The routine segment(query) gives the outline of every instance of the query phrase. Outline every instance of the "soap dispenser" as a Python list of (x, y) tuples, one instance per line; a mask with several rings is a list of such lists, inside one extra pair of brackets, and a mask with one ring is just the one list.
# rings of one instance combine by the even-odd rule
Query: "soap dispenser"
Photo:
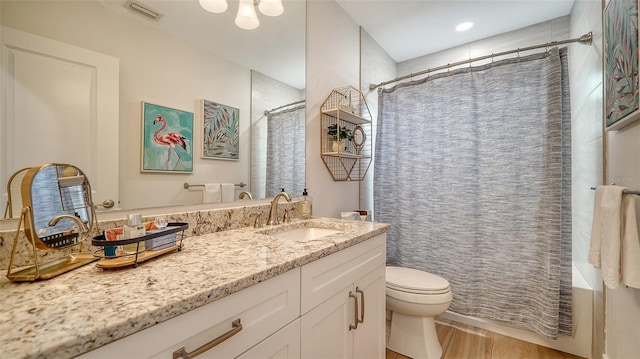
[(302, 217), (303, 219), (307, 219), (311, 218), (312, 214), (312, 197), (308, 195), (307, 189), (305, 187), (303, 191), (302, 208)]

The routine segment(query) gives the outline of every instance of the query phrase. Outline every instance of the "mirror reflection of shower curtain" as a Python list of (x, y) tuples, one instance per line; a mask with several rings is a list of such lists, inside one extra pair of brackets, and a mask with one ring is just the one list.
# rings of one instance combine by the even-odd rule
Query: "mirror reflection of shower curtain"
[(284, 188), (287, 193), (297, 196), (301, 195), (305, 185), (305, 106), (301, 105), (287, 110), (271, 113), (267, 117), (267, 154), (266, 177), (266, 197), (272, 197)]
[(450, 310), (460, 314), (490, 319), (532, 330), (548, 338), (571, 334), (571, 160), (570, 114), (566, 49), (552, 49), (549, 53), (504, 60), (491, 64), (433, 75), (423, 81), (398, 85), (380, 92), (374, 175), (374, 209), (377, 221), (391, 223), (387, 244), (388, 264), (421, 269), (441, 276), (450, 282), (453, 298)]

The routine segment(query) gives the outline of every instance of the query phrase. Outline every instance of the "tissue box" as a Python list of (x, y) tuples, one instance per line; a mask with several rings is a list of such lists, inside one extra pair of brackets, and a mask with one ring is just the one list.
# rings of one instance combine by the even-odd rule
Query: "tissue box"
[[(177, 237), (177, 233), (176, 232), (172, 233), (169, 233), (165, 235), (145, 240), (145, 246), (146, 250), (156, 250), (165, 248), (170, 247), (176, 244)], [(159, 230), (151, 230), (146, 232), (146, 235), (148, 235), (165, 231), (167, 229), (161, 229)]]

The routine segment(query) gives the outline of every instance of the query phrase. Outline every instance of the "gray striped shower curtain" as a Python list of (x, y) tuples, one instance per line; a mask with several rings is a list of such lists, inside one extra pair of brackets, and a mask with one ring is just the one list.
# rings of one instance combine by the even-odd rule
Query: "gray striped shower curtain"
[(387, 244), (388, 264), (421, 269), (441, 276), (450, 282), (453, 298), (450, 310), (460, 314), (489, 319), (532, 330), (548, 338), (571, 334), (571, 196), (570, 111), (566, 49), (555, 48), (545, 53), (504, 60), (481, 66), (455, 70), (380, 91), (378, 123), (375, 143), (374, 212), (377, 221), (391, 223)]
[(267, 114), (267, 148), (266, 171), (266, 197), (272, 197), (284, 188), (290, 195), (301, 196), (303, 191), (305, 183), (305, 165), (306, 161), (305, 148), (305, 104), (293, 108), (273, 113)]

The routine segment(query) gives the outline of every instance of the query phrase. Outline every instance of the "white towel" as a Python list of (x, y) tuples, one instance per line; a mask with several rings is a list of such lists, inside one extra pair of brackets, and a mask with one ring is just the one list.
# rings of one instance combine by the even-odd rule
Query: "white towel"
[(221, 202), (221, 187), (220, 183), (208, 183), (204, 185), (203, 198), (203, 203), (212, 203)]
[(627, 286), (640, 289), (640, 239), (638, 233), (638, 227), (636, 219), (636, 195), (623, 195), (622, 204), (623, 217), (622, 220), (622, 236), (621, 269), (623, 283)]
[(617, 289), (622, 278), (625, 284), (631, 286), (640, 286), (640, 275), (637, 271), (640, 267), (640, 244), (638, 240), (638, 233), (635, 215), (635, 199), (631, 195), (623, 196), (624, 187), (618, 186), (598, 186), (595, 194), (594, 213), (592, 225), (591, 241), (588, 261), (597, 268), (602, 268), (603, 281), (608, 288)]
[(222, 183), (221, 185), (222, 197), (222, 202), (231, 202), (235, 201), (235, 185), (232, 183)]

